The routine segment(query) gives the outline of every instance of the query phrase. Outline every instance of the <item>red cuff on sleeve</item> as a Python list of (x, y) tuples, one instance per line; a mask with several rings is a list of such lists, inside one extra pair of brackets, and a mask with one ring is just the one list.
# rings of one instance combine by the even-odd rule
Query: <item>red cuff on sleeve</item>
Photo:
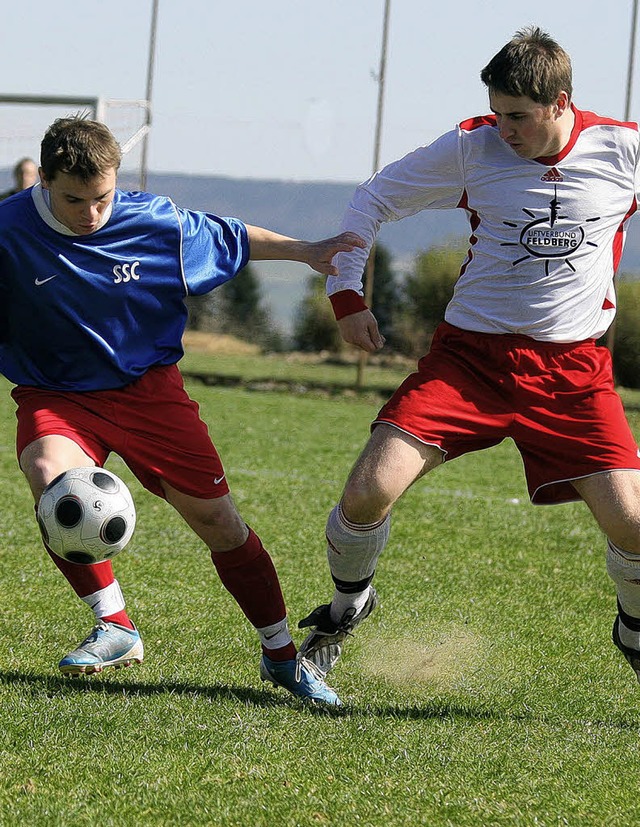
[(335, 316), (336, 320), (339, 320), (346, 316), (354, 314), (362, 311), (368, 309), (363, 297), (353, 290), (344, 290), (335, 293), (329, 296)]

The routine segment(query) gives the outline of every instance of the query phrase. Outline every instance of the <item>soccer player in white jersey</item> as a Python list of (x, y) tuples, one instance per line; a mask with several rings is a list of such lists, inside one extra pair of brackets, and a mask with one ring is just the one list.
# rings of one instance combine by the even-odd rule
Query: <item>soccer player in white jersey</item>
[(610, 353), (594, 342), (608, 329), (615, 315), (614, 273), (620, 260), (627, 221), (637, 208), (639, 149), (638, 126), (601, 117), (573, 106), (571, 63), (565, 51), (543, 31), (532, 26), (517, 33), (481, 72), (493, 114), (466, 121), (434, 142), (389, 165), (357, 188), (343, 220), (343, 230), (359, 233), (367, 246), (337, 255), (338, 276), (328, 278), (328, 292), (344, 339), (370, 353), (384, 346), (376, 321), (363, 301), (361, 279), (367, 255), (382, 222), (397, 220), (425, 209), (465, 209), (471, 225), (470, 247), (442, 324), (437, 328), (430, 351), (382, 409), (372, 426), (372, 434), (347, 481), (340, 503), (332, 510), (327, 523), (328, 561), (335, 588), (331, 603), (316, 608), (299, 626), (312, 629), (300, 648), (325, 674), (337, 663), (345, 637), (375, 608), (377, 597), (371, 583), (379, 557), (388, 541), (391, 509), (408, 487), (441, 463), (512, 437), (522, 455), (531, 501), (546, 504), (583, 499), (607, 537), (606, 562), (619, 599), (612, 637), (640, 680), (640, 455), (613, 383)]
[[(57, 120), (46, 132), (41, 145), (40, 184), (0, 204), (0, 372), (17, 386), (11, 391), (18, 408), (17, 453), (36, 503), (47, 483), (71, 467), (103, 465), (111, 451), (119, 454), (146, 488), (171, 503), (208, 547), (219, 576), (259, 635), (262, 647), (261, 677), (302, 697), (332, 705), (340, 704), (337, 696), (311, 663), (299, 657), (288, 629), (284, 599), (272, 561), (257, 535), (242, 521), (231, 498), (223, 467), (196, 405), (186, 393), (176, 364), (183, 354), (181, 342), (187, 316), (185, 296), (208, 292), (233, 277), (250, 259), (288, 259), (301, 261), (324, 273), (336, 272), (330, 262), (337, 252), (350, 250), (362, 240), (347, 234), (317, 242), (295, 240), (239, 221), (178, 208), (169, 198), (122, 191), (115, 186), (121, 151), (111, 132), (100, 123), (75, 117)], [(88, 565), (73, 564), (49, 553), (78, 596), (93, 609), (97, 623), (89, 636), (59, 662), (65, 674), (89, 674), (143, 660), (143, 643), (130, 617), (110, 562)]]

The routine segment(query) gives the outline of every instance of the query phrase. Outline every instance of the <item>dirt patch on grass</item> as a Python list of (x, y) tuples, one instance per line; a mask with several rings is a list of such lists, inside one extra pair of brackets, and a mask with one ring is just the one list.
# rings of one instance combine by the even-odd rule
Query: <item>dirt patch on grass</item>
[[(450, 686), (463, 678), (474, 674), (483, 660), (484, 641), (464, 628), (453, 628), (442, 634), (436, 639), (429, 641), (421, 640), (407, 636), (397, 639), (386, 639), (378, 637), (364, 645), (361, 659), (363, 668), (373, 676), (382, 678), (397, 685), (414, 685), (427, 684), (440, 687)], [(380, 652), (386, 653), (382, 658)]]
[(218, 353), (232, 355), (251, 355), (260, 353), (261, 349), (258, 345), (244, 341), (227, 334), (214, 334), (198, 331), (185, 331), (183, 338), (183, 345), (185, 349), (193, 352), (212, 353)]

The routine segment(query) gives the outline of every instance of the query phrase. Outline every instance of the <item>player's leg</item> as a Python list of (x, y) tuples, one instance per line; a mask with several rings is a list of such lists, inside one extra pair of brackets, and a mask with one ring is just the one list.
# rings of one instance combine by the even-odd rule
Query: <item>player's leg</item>
[(574, 487), (586, 502), (607, 538), (607, 570), (616, 587), (618, 606), (618, 614), (613, 629), (613, 639), (634, 670), (640, 683), (640, 471), (620, 470), (597, 474), (573, 482)]
[(438, 448), (426, 444), (390, 425), (380, 424), (375, 427), (368, 443), (350, 474), (339, 505), (334, 508), (327, 522), (328, 556), (330, 570), (336, 588), (331, 606), (331, 616), (334, 621), (342, 619), (345, 611), (357, 614), (367, 602), (369, 585), (373, 577), (378, 559), (388, 541), (391, 509), (393, 505), (416, 480), (443, 462), (443, 454)]
[[(78, 647), (63, 658), (59, 664), (61, 671), (68, 674), (100, 672), (106, 666), (120, 666), (143, 661), (143, 646), (139, 634), (126, 612), (124, 598), (109, 561), (91, 565), (76, 564), (60, 558), (44, 544), (49, 555), (80, 599), (92, 609), (96, 617), (97, 624), (90, 634)], [(95, 466), (96, 462), (73, 440), (63, 435), (53, 434), (34, 439), (20, 451), (19, 463), (31, 489), (36, 505), (45, 487), (62, 472), (74, 467)]]
[(440, 464), (469, 452), (496, 445), (506, 436), (513, 417), (502, 390), (506, 363), (500, 337), (473, 333), (442, 323), (435, 332), (428, 354), (420, 359), (416, 371), (408, 376), (379, 412), (371, 438), (349, 477), (339, 506), (332, 512), (327, 523), (328, 557), (335, 588), (332, 604), (320, 607), (299, 625), (313, 627), (301, 648), (326, 674), (340, 654), (342, 641), (375, 607), (376, 597), (371, 585), (377, 561), (388, 539), (390, 512), (394, 504), (414, 481)]
[(607, 569), (616, 587), (619, 610), (614, 626), (613, 640), (640, 677), (640, 454), (636, 440), (629, 426), (620, 397), (615, 393), (610, 351), (589, 341), (571, 345), (521, 343), (517, 350), (518, 378), (513, 409), (524, 413), (516, 418), (512, 435), (523, 457), (529, 491), (533, 502), (540, 504), (559, 503), (583, 498), (607, 538)]
[(337, 696), (313, 671), (313, 667), (297, 659), (297, 652), (289, 633), (285, 606), (279, 581), (270, 556), (255, 533), (247, 527), (233, 504), (222, 464), (205, 424), (200, 417), (198, 405), (187, 395), (177, 366), (153, 368), (132, 386), (109, 394), (110, 403), (115, 406), (121, 434), (115, 435), (110, 445), (124, 460), (143, 485), (151, 492), (166, 499), (210, 549), (213, 562), (222, 581), (258, 633), (264, 653), (261, 668), (261, 676), (284, 686), (296, 695), (335, 704), (339, 703)]
[(225, 588), (230, 592), (251, 624), (258, 630), (264, 653), (271, 653), (273, 659), (287, 660), (295, 657), (296, 651), (287, 628), (285, 604), (277, 575), (270, 556), (255, 533), (247, 526), (238, 513), (230, 494), (210, 499), (199, 498), (186, 494), (163, 482), (167, 501), (176, 509), (209, 549), (215, 567)]
[(299, 658), (289, 630), (285, 603), (278, 576), (270, 556), (257, 535), (241, 518), (230, 495), (206, 499), (185, 494), (163, 481), (162, 485), (167, 500), (180, 514), (210, 550), (212, 560), (222, 583), (234, 598), (246, 617), (258, 633), (262, 648), (261, 677), (285, 688), (298, 696), (335, 705), (340, 703), (336, 694), (315, 671), (311, 665)]
[(375, 589), (371, 585), (379, 558), (388, 541), (391, 508), (412, 483), (442, 462), (443, 455), (440, 449), (422, 442), (390, 425), (378, 424), (349, 476), (341, 501), (329, 515), (326, 528), (328, 562), (335, 589), (331, 603), (320, 606), (298, 624), (302, 628), (312, 627), (300, 650), (326, 675), (340, 658), (344, 638), (374, 610), (377, 600)]
[[(587, 504), (601, 528), (611, 543), (631, 555), (637, 556), (640, 563), (640, 470), (617, 470), (596, 474), (573, 481), (573, 485)], [(640, 608), (640, 590), (637, 604)]]

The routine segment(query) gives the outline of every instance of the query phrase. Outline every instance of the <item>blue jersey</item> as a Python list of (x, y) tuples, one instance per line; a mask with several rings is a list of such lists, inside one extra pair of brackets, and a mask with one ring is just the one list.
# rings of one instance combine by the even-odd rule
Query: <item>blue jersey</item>
[(64, 391), (90, 391), (121, 387), (137, 379), (153, 366), (177, 363), (183, 354), (182, 337), (187, 319), (186, 296), (206, 293), (232, 278), (249, 260), (249, 243), (245, 225), (240, 220), (180, 209), (169, 198), (144, 193), (116, 190), (109, 218), (102, 227), (88, 235), (73, 235), (52, 216), (39, 185), (0, 204), (0, 372), (14, 383)]

